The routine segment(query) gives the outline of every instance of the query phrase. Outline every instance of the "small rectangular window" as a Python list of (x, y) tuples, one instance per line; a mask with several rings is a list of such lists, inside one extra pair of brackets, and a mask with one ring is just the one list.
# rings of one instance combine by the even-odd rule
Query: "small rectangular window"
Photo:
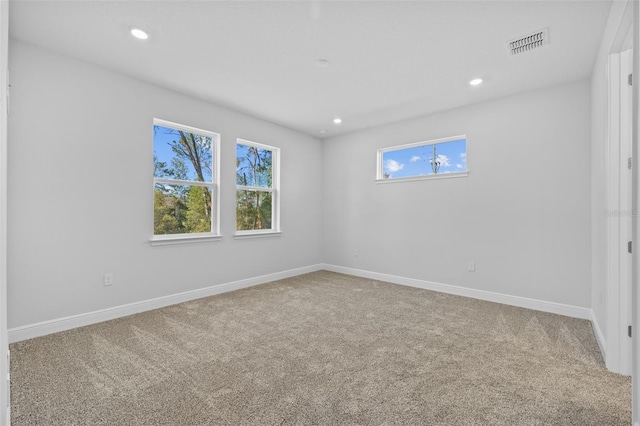
[(266, 233), (279, 232), (278, 210), (279, 206), (279, 148), (269, 146), (253, 142), (238, 139), (236, 146), (236, 225), (237, 235), (260, 233)]
[(438, 176), (445, 177), (466, 176), (468, 171), (467, 166), (467, 144), (466, 135), (415, 143), (380, 149), (378, 151), (377, 180), (411, 180)]
[(219, 134), (157, 119), (154, 119), (153, 134), (154, 162), (154, 236), (167, 237), (191, 236), (195, 235), (206, 236), (219, 236), (218, 213), (218, 168)]

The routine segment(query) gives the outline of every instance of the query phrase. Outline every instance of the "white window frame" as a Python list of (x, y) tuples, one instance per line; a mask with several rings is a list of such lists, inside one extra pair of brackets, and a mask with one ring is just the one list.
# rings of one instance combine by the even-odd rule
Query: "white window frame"
[(177, 123), (161, 119), (153, 118), (153, 125), (165, 127), (186, 132), (193, 133), (212, 138), (212, 182), (205, 182), (153, 177), (154, 189), (156, 183), (177, 185), (198, 186), (210, 188), (211, 192), (212, 207), (211, 218), (211, 232), (203, 233), (163, 234), (156, 235), (152, 220), (152, 237), (150, 241), (152, 245), (180, 244), (198, 242), (217, 241), (221, 239), (220, 228), (220, 193), (219, 189), (220, 175), (220, 134), (206, 130)]
[(466, 170), (461, 172), (452, 172), (436, 174), (413, 176), (398, 178), (384, 178), (384, 168), (383, 159), (384, 153), (418, 147), (435, 145), (465, 139), (467, 151), (468, 154), (468, 139), (466, 135), (458, 135), (449, 137), (417, 142), (385, 148), (381, 148), (377, 150), (377, 164), (376, 183), (390, 183), (423, 180), (444, 179), (465, 177), (469, 176), (468, 155), (466, 161)]
[[(236, 161), (237, 159), (237, 145), (242, 145), (270, 151), (272, 152), (272, 188), (238, 185), (236, 181), (235, 193), (240, 190), (268, 192), (272, 192), (272, 212), (271, 229), (253, 230), (237, 230), (237, 219), (236, 220), (236, 229), (234, 238), (238, 239), (277, 236), (281, 235), (280, 222), (280, 148), (239, 138), (236, 141)], [(237, 218), (237, 202), (234, 210)]]

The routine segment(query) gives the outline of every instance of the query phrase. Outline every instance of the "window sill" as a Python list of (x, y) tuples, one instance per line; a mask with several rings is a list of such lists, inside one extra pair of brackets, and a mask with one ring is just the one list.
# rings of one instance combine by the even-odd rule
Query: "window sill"
[(181, 244), (185, 244), (200, 243), (220, 241), (222, 239), (222, 235), (201, 234), (197, 234), (189, 235), (181, 234), (179, 235), (174, 235), (154, 236), (150, 241), (150, 246), (159, 246)]
[(234, 235), (234, 239), (246, 239), (261, 238), (276, 237), (280, 237), (282, 233), (281, 231), (275, 231), (269, 230), (267, 231), (240, 231)]
[(468, 171), (466, 172), (446, 173), (435, 175), (416, 176), (403, 178), (399, 178), (393, 179), (394, 178), (380, 179), (376, 179), (376, 184), (382, 184), (413, 181), (430, 180), (448, 179), (455, 178), (468, 177), (469, 173)]

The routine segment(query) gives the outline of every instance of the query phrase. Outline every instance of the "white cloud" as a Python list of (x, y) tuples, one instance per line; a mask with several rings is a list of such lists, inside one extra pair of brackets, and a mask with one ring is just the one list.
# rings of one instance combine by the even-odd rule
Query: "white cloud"
[(447, 167), (451, 165), (447, 156), (443, 154), (439, 154), (436, 159), (440, 162), (440, 166), (443, 167)]
[(395, 160), (390, 159), (386, 161), (385, 166), (385, 170), (392, 173), (403, 169), (404, 168), (404, 164), (399, 163)]
[(420, 157), (415, 155), (411, 157), (410, 162), (414, 163), (415, 162), (419, 161), (420, 159)]
[(463, 165), (458, 163), (456, 165), (457, 168), (463, 168)]
[(466, 159), (467, 155), (466, 152), (462, 152), (464, 153), (460, 153), (460, 158), (463, 163), (466, 163)]

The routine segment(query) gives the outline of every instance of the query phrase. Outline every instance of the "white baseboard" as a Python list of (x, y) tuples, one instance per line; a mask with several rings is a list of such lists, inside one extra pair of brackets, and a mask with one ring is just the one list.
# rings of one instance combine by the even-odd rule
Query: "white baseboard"
[(255, 277), (175, 294), (86, 313), (56, 319), (9, 329), (8, 334), (9, 343), (12, 343), (88, 325), (147, 311), (201, 298), (250, 287), (323, 269), (321, 264), (313, 265)]
[(323, 264), (322, 269), (335, 272), (383, 281), (456, 295), (514, 306), (576, 318), (585, 319), (591, 319), (591, 309), (587, 308), (521, 297), (445, 284), (368, 271), (333, 265), (327, 264)]
[(76, 315), (8, 329), (9, 344), (16, 342), (88, 325), (168, 306), (175, 304), (249, 287), (320, 270), (325, 270), (419, 288), (515, 306), (577, 318), (591, 320), (604, 357), (604, 338), (590, 309), (581, 307), (509, 295), (392, 275), (327, 264), (319, 264), (217, 285), (190, 291)]
[(600, 327), (594, 312), (591, 310), (590, 320), (591, 320), (593, 330), (601, 353), (606, 365), (606, 341)]

